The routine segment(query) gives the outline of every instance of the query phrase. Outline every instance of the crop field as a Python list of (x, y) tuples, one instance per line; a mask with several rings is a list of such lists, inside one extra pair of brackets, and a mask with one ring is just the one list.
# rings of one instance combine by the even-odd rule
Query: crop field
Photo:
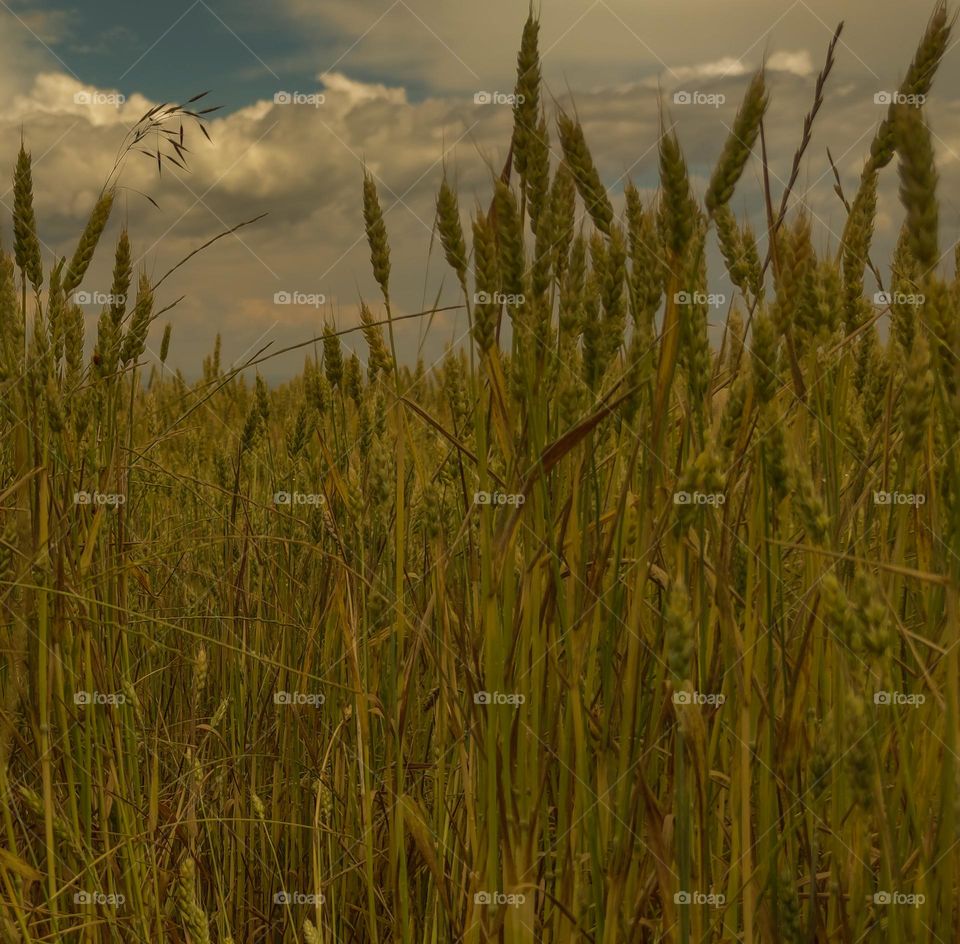
[[(795, 189), (839, 49), (834, 37), (797, 130), (798, 153), (785, 187), (765, 168), (764, 117), (774, 105), (763, 70), (754, 75), (704, 193), (697, 192), (664, 103), (659, 193), (608, 194), (578, 116), (542, 90), (537, 20), (531, 13), (520, 42), (513, 130), (482, 206), (462, 206), (451, 167), (436, 176), (435, 251), (444, 255), (471, 333), (433, 368), (404, 362), (395, 342), (396, 319), (432, 316), (391, 305), (391, 240), (374, 176), (356, 182), (372, 267), (359, 325), (327, 322), (302, 348), (302, 373), (271, 387), (256, 372), (272, 353), (225, 368), (217, 344), (194, 383), (165, 362), (177, 316), (164, 314), (168, 286), (132, 265), (137, 234), (124, 228), (114, 205), (126, 155), (143, 146), (173, 155), (206, 121), (202, 101), (154, 109), (136, 126), (69, 256), (47, 259), (36, 224), (28, 126), (13, 176), (13, 240), (0, 257), (0, 941), (369, 944), (937, 943), (960, 940), (960, 281), (941, 217), (934, 139), (923, 106), (953, 35), (953, 14), (938, 4), (878, 126), (859, 181), (832, 180), (847, 217), (840, 243), (825, 246)], [(879, 180), (898, 178), (903, 223), (892, 260), (872, 256)], [(114, 256), (113, 283), (91, 338), (76, 300), (94, 255)], [(730, 205), (745, 172), (766, 181), (765, 219), (740, 221)], [(734, 293), (710, 287), (708, 254), (724, 266)]]

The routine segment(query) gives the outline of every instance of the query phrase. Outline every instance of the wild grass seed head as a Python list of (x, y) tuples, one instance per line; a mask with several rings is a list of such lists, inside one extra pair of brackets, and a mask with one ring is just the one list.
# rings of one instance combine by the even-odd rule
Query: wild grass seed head
[(7, 253), (0, 250), (0, 351), (4, 378), (18, 374), (22, 368), (24, 353), (25, 334), (24, 315), (17, 298), (14, 261)]
[(727, 319), (726, 332), (726, 367), (732, 374), (738, 372), (741, 366), (741, 357), (745, 342), (745, 327), (742, 313), (739, 307), (734, 304)]
[(596, 228), (605, 235), (609, 235), (614, 216), (613, 208), (586, 142), (580, 121), (560, 111), (557, 121), (561, 145), (566, 163), (571, 172), (577, 189)]
[(363, 386), (362, 369), (359, 357), (356, 353), (353, 353), (346, 363), (345, 374), (344, 388), (347, 394), (353, 401), (355, 405), (359, 406), (363, 392)]
[(473, 224), (473, 232), (476, 302), (473, 311), (473, 335), (480, 351), (485, 352), (492, 348), (495, 342), (495, 335), (499, 306), (495, 300), (500, 290), (500, 280), (497, 238), (488, 215), (479, 212)]
[(174, 895), (175, 906), (180, 919), (188, 933), (192, 944), (211, 944), (208, 919), (196, 897), (196, 866), (193, 858), (187, 856), (180, 865), (178, 879), (175, 886)]
[(654, 213), (644, 208), (639, 191), (630, 181), (626, 188), (627, 235), (631, 268), (629, 281), (630, 289), (630, 310), (635, 326), (652, 326), (655, 315), (662, 301), (665, 270), (657, 235)]
[(751, 361), (755, 393), (759, 404), (763, 405), (772, 401), (779, 387), (779, 340), (773, 319), (765, 310), (760, 310), (754, 320), (751, 348)]
[(80, 286), (89, 266), (98, 243), (109, 219), (115, 196), (113, 190), (108, 190), (98, 199), (79, 241), (64, 278), (63, 288), (65, 295), (69, 296)]
[(878, 173), (874, 170), (863, 177), (854, 200), (842, 235), (841, 254), (845, 296), (845, 322), (847, 333), (852, 333), (862, 324), (865, 309), (863, 301), (864, 273), (868, 261), (875, 225), (877, 202)]
[(165, 364), (169, 351), (171, 336), (172, 326), (169, 322), (165, 325), (162, 337), (159, 357), (161, 364)]
[(583, 306), (587, 269), (587, 244), (583, 235), (578, 235), (574, 241), (570, 251), (569, 264), (561, 281), (559, 307), (559, 326), (561, 345), (565, 339), (576, 340), (583, 328)]
[(436, 202), (436, 214), (438, 231), (447, 262), (455, 272), (463, 292), (467, 293), (467, 253), (461, 221), (458, 197), (444, 175)]
[(385, 303), (389, 306), (390, 251), (386, 227), (375, 180), (369, 172), (365, 171), (363, 183), (363, 211), (365, 230), (370, 251), (370, 257), (376, 281), (380, 287)]
[(132, 260), (130, 243), (127, 229), (125, 225), (120, 234), (116, 248), (111, 293), (111, 310), (115, 323), (119, 326), (123, 319), (127, 306), (127, 300), (132, 280)]
[(728, 204), (741, 177), (754, 148), (769, 101), (764, 73), (761, 68), (753, 77), (738, 111), (732, 128), (710, 181), (705, 198), (705, 205), (709, 215), (713, 216), (718, 208)]
[(368, 372), (372, 381), (379, 373), (389, 374), (394, 367), (393, 361), (386, 344), (381, 326), (375, 323), (374, 316), (366, 304), (361, 301), (361, 318), (362, 332), (369, 347)]
[(14, 203), (13, 218), (14, 240), (14, 253), (17, 266), (38, 293), (43, 281), (41, 252), (34, 209), (31, 157), (21, 142), (14, 175)]
[(152, 317), (154, 300), (153, 289), (146, 272), (140, 274), (136, 301), (128, 330), (123, 339), (120, 357), (121, 364), (135, 363), (143, 354)]
[(907, 105), (899, 105), (894, 113), (899, 155), (900, 196), (907, 213), (908, 246), (913, 259), (919, 268), (921, 278), (932, 272), (939, 262), (939, 207), (937, 196), (938, 177), (931, 134), (920, 109)]
[(683, 580), (678, 577), (671, 584), (664, 619), (666, 662), (676, 686), (692, 678), (695, 635), (694, 621), (691, 612), (689, 595)]
[(665, 244), (672, 258), (676, 260), (683, 259), (695, 231), (700, 213), (691, 191), (686, 163), (675, 131), (669, 129), (660, 138), (659, 158), (661, 190), (660, 194), (659, 215)]
[(549, 131), (545, 115), (541, 115), (530, 141), (531, 149), (524, 189), (532, 233), (538, 234), (540, 221), (546, 210), (548, 204), (550, 185), (550, 142)]
[(494, 201), (496, 222), (496, 235), (498, 250), (498, 265), (503, 293), (518, 299), (525, 294), (526, 269), (524, 239), (516, 197), (512, 189), (501, 180), (496, 180)]
[(288, 458), (292, 461), (297, 459), (301, 454), (306, 444), (309, 433), (306, 405), (300, 404), (295, 415), (292, 425), (288, 428), (286, 436), (286, 449)]
[(941, 1), (937, 5), (905, 77), (899, 88), (898, 100), (891, 102), (887, 115), (880, 125), (871, 144), (870, 157), (863, 171), (864, 178), (886, 167), (893, 159), (897, 145), (896, 116), (898, 101), (914, 99), (922, 101), (928, 94), (947, 48), (956, 18), (949, 16), (946, 3)]
[(325, 322), (323, 328), (323, 360), (326, 379), (331, 388), (339, 388), (343, 378), (343, 362), (341, 342), (332, 325)]
[(533, 161), (540, 106), (541, 69), (539, 47), (539, 33), (540, 25), (531, 8), (524, 26), (517, 62), (517, 76), (513, 109), (514, 125), (512, 143), (514, 167), (521, 178), (528, 178)]
[(560, 160), (550, 190), (551, 224), (554, 234), (553, 244), (555, 255), (554, 268), (558, 282), (562, 281), (568, 262), (569, 254), (576, 232), (576, 186), (571, 172), (565, 161)]
[(930, 350), (925, 335), (919, 333), (910, 349), (906, 365), (901, 400), (901, 423), (904, 445), (904, 455), (910, 460), (923, 454), (923, 449), (932, 414), (934, 387), (935, 382), (931, 366)]

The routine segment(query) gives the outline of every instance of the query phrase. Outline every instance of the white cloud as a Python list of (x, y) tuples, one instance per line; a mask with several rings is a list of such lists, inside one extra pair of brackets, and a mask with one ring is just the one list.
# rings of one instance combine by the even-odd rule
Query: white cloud
[(125, 96), (116, 89), (95, 88), (61, 72), (42, 72), (34, 78), (32, 88), (12, 96), (3, 118), (18, 121), (35, 120), (39, 115), (70, 116), (85, 120), (94, 126), (129, 126), (150, 107), (149, 101), (140, 95)]
[(392, 88), (382, 84), (370, 84), (352, 80), (342, 73), (331, 72), (318, 75), (317, 78), (322, 81), (332, 101), (343, 104), (348, 110), (356, 104), (373, 100), (382, 100), (395, 105), (403, 105), (407, 103), (406, 90), (400, 87)]
[(781, 51), (773, 53), (767, 61), (767, 68), (773, 71), (787, 72), (802, 77), (811, 75), (815, 70), (810, 53), (806, 49), (793, 52)]
[(691, 66), (679, 66), (671, 70), (670, 78), (679, 82), (692, 79), (719, 79), (740, 76), (749, 71), (748, 67), (738, 59), (728, 57), (716, 61), (703, 63)]
[[(647, 87), (654, 87), (667, 78), (676, 84), (698, 80), (722, 80), (740, 77), (752, 73), (757, 66), (732, 57), (725, 57), (721, 59), (687, 66), (679, 66), (672, 68), (668, 76), (649, 80), (645, 83)], [(800, 77), (806, 77), (815, 71), (810, 54), (806, 49), (792, 52), (784, 51), (773, 53), (767, 60), (765, 65), (768, 72), (776, 72), (789, 74)]]

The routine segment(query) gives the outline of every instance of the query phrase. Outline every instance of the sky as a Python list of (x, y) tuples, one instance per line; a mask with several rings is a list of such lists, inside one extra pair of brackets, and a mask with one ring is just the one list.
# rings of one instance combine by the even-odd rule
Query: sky
[[(112, 245), (126, 222), (138, 264), (156, 279), (216, 234), (266, 212), (266, 218), (214, 243), (162, 283), (158, 307), (183, 299), (153, 326), (147, 356), (155, 358), (166, 319), (174, 325), (169, 363), (194, 378), (219, 332), (224, 366), (310, 339), (329, 321), (342, 329), (357, 324), (360, 298), (382, 313), (363, 235), (361, 187), (364, 166), (378, 182), (392, 249), (394, 315), (459, 301), (433, 231), (433, 202), (444, 171), (458, 184), (465, 226), (475, 205), (489, 203), (492, 173), (502, 167), (510, 137), (512, 110), (500, 100), (514, 88), (517, 49), (527, 9), (523, 0), (328, 0), (170, 0), (162, 4), (0, 0), (0, 175), (0, 233), (6, 247), (11, 243), (12, 173), (21, 134), (33, 156), (36, 211), (48, 269), (54, 255), (69, 255), (130, 127), (155, 103), (182, 102), (209, 89), (205, 103), (223, 106), (207, 122), (211, 143), (187, 124), (188, 172), (178, 172), (133, 153), (121, 168), (118, 206), (84, 287), (92, 295), (109, 291)], [(845, 22), (835, 67), (796, 190), (815, 220), (818, 249), (835, 251), (844, 216), (827, 157), (828, 148), (851, 195), (884, 109), (875, 97), (898, 86), (933, 8), (932, 3), (855, 0), (541, 0), (541, 46), (547, 106), (575, 109), (616, 207), (628, 178), (651, 197), (655, 191), (660, 102), (684, 146), (695, 188), (701, 195), (753, 70), (766, 63), (772, 98), (766, 130), (774, 201), (779, 202), (829, 41), (840, 19)], [(927, 107), (941, 170), (943, 250), (951, 250), (960, 218), (960, 51), (950, 50)], [(464, 315), (446, 312), (397, 325), (401, 355), (431, 365), (465, 335)], [(893, 165), (882, 180), (877, 258), (883, 260), (901, 223)], [(732, 203), (763, 230), (760, 163), (754, 159)], [(275, 383), (301, 369), (304, 351), (269, 360), (261, 370)], [(99, 308), (91, 304), (87, 321), (92, 336)], [(366, 355), (358, 333), (345, 342)]]

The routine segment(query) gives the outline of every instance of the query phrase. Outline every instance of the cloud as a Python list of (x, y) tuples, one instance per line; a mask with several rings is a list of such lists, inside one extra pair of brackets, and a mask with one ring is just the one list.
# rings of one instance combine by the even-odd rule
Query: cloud
[(338, 72), (321, 73), (317, 78), (322, 82), (334, 101), (349, 110), (356, 104), (376, 100), (381, 100), (394, 105), (407, 105), (407, 93), (403, 87), (391, 88), (383, 84), (372, 84), (355, 81)]
[(8, 7), (7, 11), (0, 11), (0, 94), (6, 103), (13, 96), (29, 89), (38, 73), (52, 69), (67, 71), (64, 64), (50, 47), (63, 26), (63, 18), (60, 14), (40, 13)]
[(802, 77), (810, 76), (815, 70), (809, 51), (805, 50), (800, 50), (795, 52), (783, 51), (776, 52), (771, 55), (766, 64), (769, 70), (785, 72)]
[(680, 82), (692, 79), (721, 79), (733, 76), (740, 76), (748, 72), (748, 66), (738, 59), (727, 57), (720, 60), (689, 66), (679, 66), (671, 69), (670, 78), (675, 81)]
[[(350, 29), (365, 57), (333, 55), (306, 73), (315, 77), (303, 104), (274, 102), (272, 94), (209, 122), (213, 145), (187, 125), (190, 173), (157, 175), (156, 164), (135, 153), (125, 165), (117, 210), (87, 281), (92, 289), (109, 284), (112, 249), (121, 222), (128, 223), (137, 258), (156, 278), (212, 235), (265, 211), (268, 218), (217, 242), (163, 283), (161, 304), (187, 296), (168, 316), (174, 325), (171, 361), (193, 374), (221, 331), (226, 363), (267, 342), (279, 347), (309, 338), (329, 318), (342, 327), (356, 324), (360, 296), (376, 307), (380, 294), (371, 274), (361, 214), (362, 167), (376, 175), (393, 253), (392, 294), (397, 315), (427, 309), (438, 294), (442, 303), (456, 303), (458, 294), (432, 231), (435, 195), (445, 166), (459, 188), (465, 228), (475, 207), (489, 202), (492, 176), (500, 171), (510, 138), (512, 115), (509, 106), (474, 104), (472, 88), (509, 89), (514, 53), (495, 51), (503, 68), (484, 72), (483, 84), (410, 90), (415, 77), (371, 78), (361, 66), (381, 47), (359, 25), (371, 11), (335, 2), (322, 8), (344, 30)], [(88, 87), (42, 57), (30, 59), (34, 70), (11, 87), (0, 121), (0, 166), (11, 172), (22, 126), (34, 157), (37, 212), (48, 256), (70, 253), (129, 127), (154, 103), (137, 93), (116, 105), (105, 104), (116, 89)], [(723, 91), (726, 101), (717, 108), (674, 108), (664, 96), (686, 154), (695, 189), (702, 194), (750, 76), (765, 57), (762, 46), (742, 55), (698, 55), (695, 48), (665, 76), (640, 63), (627, 83), (622, 69), (582, 86), (571, 81), (572, 102), (562, 82), (556, 98), (567, 109), (575, 105), (597, 163), (619, 209), (627, 176), (652, 195), (657, 185), (658, 89), (696, 81)], [(833, 190), (825, 148), (830, 145), (850, 198), (882, 111), (872, 104), (878, 81), (865, 69), (832, 83), (795, 190), (817, 219), (819, 247), (834, 245), (845, 213)], [(774, 200), (779, 201), (812, 96), (813, 61), (800, 35), (791, 36), (791, 48), (765, 55), (773, 99), (766, 132)], [(945, 194), (960, 177), (958, 137), (951, 132), (958, 111), (945, 82), (931, 104), (931, 119), (941, 135)], [(734, 209), (749, 214), (758, 233), (765, 229), (759, 164), (753, 160), (734, 198)], [(412, 14), (397, 7), (407, 25), (394, 38), (395, 56), (450, 57), (436, 38), (404, 32)], [(882, 178), (880, 260), (899, 225), (895, 172)], [(422, 351), (428, 363), (467, 328), (462, 315), (436, 318)], [(423, 324), (413, 319), (397, 326), (401, 350), (411, 359), (421, 348)], [(550, 42), (574, 42), (559, 62), (591, 53), (590, 31), (560, 40), (556, 25)], [(301, 367), (302, 351), (269, 365), (266, 375), (276, 377)], [(277, 291), (324, 297), (324, 302), (276, 306)], [(513, 13), (509, 24), (489, 25), (511, 35), (504, 48), (515, 48)], [(82, 92), (95, 93), (93, 106), (77, 101)], [(446, 21), (445, 14), (430, 24), (441, 34)], [(472, 49), (490, 33), (479, 26)], [(4, 228), (9, 228), (9, 195), (5, 195)], [(557, 70), (551, 51), (544, 70)], [(158, 200), (155, 209), (141, 194)]]
[(14, 20), (38, 41), (51, 46), (63, 41), (70, 33), (70, 28), (76, 17), (71, 11), (61, 10), (32, 10), (25, 7), (14, 9), (7, 5), (8, 17)]
[[(826, 49), (839, 17), (834, 0), (806, 0), (802, 3), (772, 3), (768, 0), (741, 0), (724, 6), (697, 0), (652, 0), (639, 6), (634, 0), (549, 0), (541, 14), (541, 46), (546, 83), (558, 93), (568, 86), (583, 91), (661, 76), (667, 85), (704, 72), (689, 63), (715, 64), (724, 74), (729, 66), (767, 59), (770, 68), (808, 76)], [(270, 10), (291, 24), (310, 44), (309, 58), (322, 69), (389, 80), (432, 95), (490, 88), (514, 76), (516, 51), (528, 4), (511, 0), (490, 0), (480, 5), (439, 4), (432, 0), (327, 0), (322, 5), (309, 0), (281, 0)], [(838, 49), (836, 74), (872, 74), (878, 82), (904, 69), (910, 53), (903, 48), (904, 35), (918, 41), (924, 20), (915, 6), (886, 4), (882, 11), (882, 28), (878, 28), (879, 9), (868, 0), (851, 0), (842, 8), (846, 26)]]
[(149, 101), (142, 95), (125, 96), (116, 89), (99, 88), (85, 84), (61, 72), (42, 72), (34, 78), (32, 87), (21, 93), (12, 95), (3, 119), (34, 122), (38, 117), (46, 115), (80, 119), (96, 126), (129, 126), (150, 107)]

